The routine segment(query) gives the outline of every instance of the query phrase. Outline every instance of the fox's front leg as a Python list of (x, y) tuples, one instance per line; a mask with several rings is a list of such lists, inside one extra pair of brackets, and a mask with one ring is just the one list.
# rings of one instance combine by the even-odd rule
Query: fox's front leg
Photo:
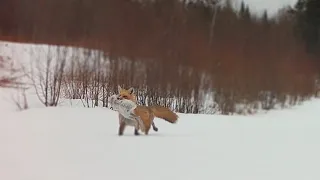
[(147, 131), (146, 130), (143, 122), (140, 117), (135, 117), (136, 122), (135, 127), (137, 130), (141, 130), (143, 132)]
[(135, 120), (134, 131), (134, 135), (137, 135), (135, 136), (140, 135), (139, 131), (140, 127), (139, 122), (136, 118), (137, 117), (133, 114), (130, 114), (131, 119), (130, 117), (130, 119)]
[(134, 127), (134, 135), (140, 135), (139, 131), (140, 127), (139, 123), (135, 118), (134, 120), (136, 121)]
[(140, 135), (139, 130), (140, 129), (135, 127), (134, 131), (134, 135)]
[(121, 123), (120, 121), (120, 125), (118, 131), (118, 135), (121, 136), (122, 136), (126, 125), (124, 121), (122, 121)]
[(126, 125), (124, 119), (124, 118), (120, 113), (119, 115), (119, 125), (118, 134), (119, 136), (123, 135), (124, 130)]

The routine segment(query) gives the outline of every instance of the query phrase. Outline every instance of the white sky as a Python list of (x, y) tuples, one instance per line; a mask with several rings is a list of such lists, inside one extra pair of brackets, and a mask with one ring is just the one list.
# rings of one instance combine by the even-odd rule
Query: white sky
[[(258, 11), (262, 11), (265, 9), (267, 10), (270, 15), (276, 13), (278, 10), (279, 9), (287, 5), (293, 5), (298, 1), (296, 0), (244, 0), (245, 3), (248, 4), (252, 11), (256, 12)], [(241, 0), (236, 0), (239, 2), (241, 2)]]

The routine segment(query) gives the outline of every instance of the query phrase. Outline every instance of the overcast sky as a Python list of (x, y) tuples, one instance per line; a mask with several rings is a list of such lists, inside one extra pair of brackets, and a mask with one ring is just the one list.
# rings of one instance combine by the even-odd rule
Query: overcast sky
[[(296, 0), (244, 0), (245, 3), (248, 4), (252, 11), (262, 11), (265, 9), (267, 9), (268, 13), (273, 14), (277, 12), (279, 8), (280, 8), (286, 5), (293, 5), (298, 1)], [(241, 2), (241, 0), (237, 0), (240, 2)]]

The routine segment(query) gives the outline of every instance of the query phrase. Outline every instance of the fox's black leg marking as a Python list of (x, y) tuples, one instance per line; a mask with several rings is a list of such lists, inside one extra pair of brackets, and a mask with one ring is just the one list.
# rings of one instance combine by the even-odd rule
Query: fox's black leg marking
[(135, 128), (134, 131), (134, 135), (140, 135), (138, 131), (139, 130)]
[(158, 130), (157, 126), (156, 128), (154, 121), (152, 124), (153, 130), (157, 132)]

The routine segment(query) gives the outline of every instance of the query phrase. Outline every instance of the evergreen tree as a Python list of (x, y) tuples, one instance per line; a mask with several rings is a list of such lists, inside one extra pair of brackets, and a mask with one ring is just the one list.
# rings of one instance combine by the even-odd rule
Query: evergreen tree
[(261, 21), (264, 26), (265, 29), (267, 29), (271, 26), (270, 25), (268, 14), (266, 10), (265, 10), (262, 16), (262, 17)]
[(268, 14), (266, 10), (265, 9), (262, 17), (262, 21), (267, 23), (269, 19), (268, 18)]
[(240, 12), (239, 13), (241, 18), (245, 16), (245, 11), (246, 7), (244, 1), (241, 1)]
[(251, 21), (251, 13), (248, 5), (245, 4), (243, 0), (241, 3), (239, 15), (242, 20), (249, 22)]
[(295, 6), (294, 12), (296, 19), (296, 30), (305, 43), (308, 52), (314, 54), (320, 54), (320, 1), (318, 0), (298, 0), (298, 1)]
[(251, 14), (248, 4), (245, 9), (245, 19), (250, 20), (251, 20)]

